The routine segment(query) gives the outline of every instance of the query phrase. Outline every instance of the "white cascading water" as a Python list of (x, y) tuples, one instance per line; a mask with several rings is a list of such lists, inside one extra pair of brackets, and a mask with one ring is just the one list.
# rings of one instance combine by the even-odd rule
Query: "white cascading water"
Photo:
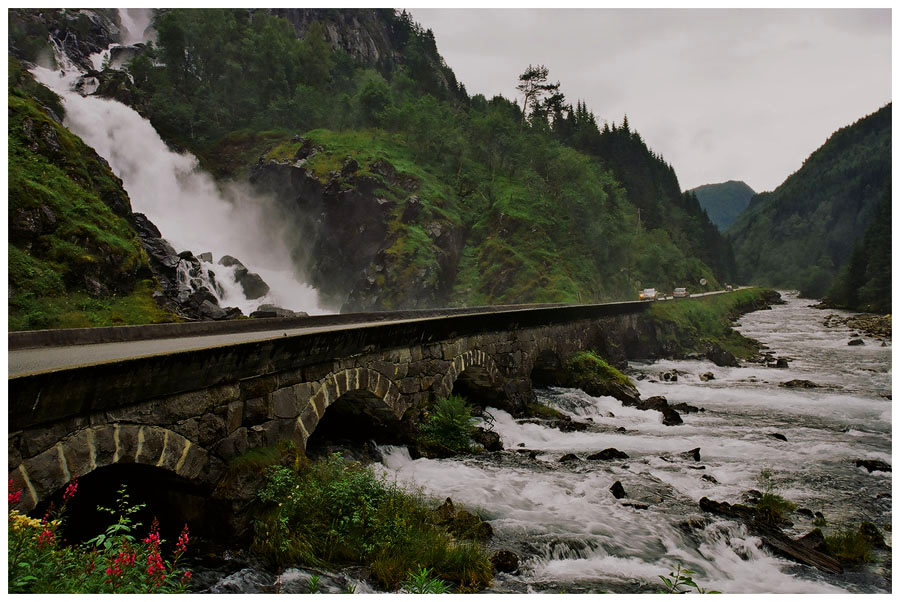
[[(672, 404), (684, 402), (704, 408), (705, 412), (682, 414), (684, 425), (664, 426), (659, 412), (624, 407), (613, 397), (592, 397), (578, 390), (554, 389), (539, 394), (539, 399), (582, 421), (590, 420), (600, 432), (565, 432), (542, 425), (518, 421), (502, 410), (490, 409), (506, 450), (520, 450), (520, 460), (487, 456), (448, 460), (411, 459), (405, 447), (382, 448), (387, 475), (442, 499), (447, 496), (480, 512), (494, 526), (494, 544), (519, 551), (528, 557), (518, 575), (498, 575), (494, 592), (609, 591), (624, 593), (653, 591), (677, 563), (697, 571), (694, 579), (703, 587), (729, 593), (825, 593), (889, 591), (879, 577), (862, 572), (835, 577), (771, 554), (742, 524), (701, 512), (698, 503), (702, 497), (739, 504), (746, 490), (762, 488), (758, 478), (764, 469), (772, 470), (775, 491), (801, 508), (824, 513), (831, 529), (868, 520), (879, 526), (890, 546), (891, 474), (855, 467), (856, 458), (891, 462), (891, 349), (867, 337), (865, 346), (849, 347), (847, 328), (828, 329), (821, 325), (825, 312), (807, 307), (809, 302), (790, 294), (787, 305), (743, 316), (740, 330), (792, 360), (788, 369), (770, 369), (758, 364), (726, 369), (704, 361), (666, 361), (632, 366), (642, 398), (663, 394)], [(587, 461), (585, 456), (612, 447), (629, 454), (627, 460)], [(794, 538), (812, 530), (812, 520), (793, 513), (794, 527), (785, 531)], [(792, 379), (807, 379), (822, 386), (817, 389), (791, 389), (778, 386)], [(617, 501), (609, 490), (614, 481), (621, 481), (627, 497)], [(675, 369), (681, 372), (677, 383), (665, 382), (658, 374)], [(567, 452), (579, 455), (581, 462), (558, 462)], [(699, 446), (700, 462), (681, 455)], [(648, 504), (644, 509), (624, 504), (628, 500)], [(699, 374), (714, 373), (715, 379), (703, 383)], [(787, 442), (771, 437), (773, 433), (784, 435)]]
[[(36, 66), (32, 72), (36, 79), (61, 95), (66, 110), (65, 125), (108, 161), (114, 173), (121, 178), (135, 212), (145, 213), (177, 251), (189, 250), (196, 255), (211, 251), (215, 262), (225, 255), (236, 257), (252, 272), (257, 272), (270, 287), (269, 294), (259, 299), (247, 299), (241, 287), (234, 279), (234, 270), (214, 263), (204, 264), (204, 270), (213, 270), (221, 287), (220, 305), (238, 307), (247, 315), (262, 304), (271, 304), (288, 309), (312, 314), (331, 313), (320, 305), (317, 291), (305, 283), (291, 259), (290, 246), (285, 242), (295, 233), (273, 198), (255, 193), (247, 186), (239, 184), (218, 185), (211, 176), (199, 169), (197, 159), (188, 153), (181, 154), (171, 151), (149, 122), (132, 109), (117, 101), (78, 94), (71, 89), (82, 74), (63, 57), (58, 71)], [(122, 17), (123, 27), (139, 27), (141, 32), (125, 34), (125, 39), (141, 41), (149, 20), (139, 12)], [(94, 64), (104, 59), (99, 54), (91, 57)]]

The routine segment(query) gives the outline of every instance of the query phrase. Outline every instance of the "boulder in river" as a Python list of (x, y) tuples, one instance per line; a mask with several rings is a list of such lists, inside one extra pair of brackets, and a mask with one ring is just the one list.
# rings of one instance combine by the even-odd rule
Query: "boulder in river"
[(436, 523), (445, 527), (454, 535), (459, 538), (488, 539), (493, 536), (493, 530), (490, 524), (482, 520), (476, 515), (464, 509), (455, 507), (452, 499), (448, 497), (443, 504), (434, 511), (434, 518)]
[(580, 461), (580, 459), (577, 455), (570, 453), (566, 454), (560, 458), (559, 462), (563, 463), (567, 463), (571, 462)]
[(519, 566), (519, 557), (514, 552), (507, 550), (499, 550), (491, 556), (490, 561), (494, 568), (495, 572), (513, 573), (517, 571)]
[(854, 338), (856, 339), (852, 339), (848, 342), (848, 346), (859, 346), (864, 345), (864, 341), (860, 338)]
[(680, 454), (683, 457), (690, 459), (692, 459), (697, 462), (701, 461), (700, 451), (699, 447)]
[(611, 493), (616, 499), (620, 499), (626, 496), (625, 490), (620, 481), (616, 481), (610, 488)]
[(882, 461), (869, 459), (857, 459), (855, 463), (857, 467), (863, 467), (869, 472), (878, 471), (889, 472), (893, 471), (890, 465)]
[(587, 456), (587, 460), (601, 460), (605, 461), (608, 460), (627, 459), (630, 457), (625, 453), (613, 448), (608, 448), (600, 452)]
[(775, 439), (787, 442), (787, 440), (786, 436), (780, 433), (768, 433), (767, 436), (768, 436)]
[(802, 379), (796, 379), (787, 381), (780, 384), (779, 386), (787, 388), (817, 388), (820, 386), (815, 383), (811, 381)]
[(657, 410), (663, 414), (663, 424), (668, 426), (678, 425), (684, 423), (680, 415), (676, 410), (669, 406), (668, 402), (665, 397), (659, 396), (653, 396), (644, 401), (640, 402), (636, 407), (642, 410)]
[(711, 372), (702, 373), (699, 377), (702, 382), (706, 382), (712, 380), (716, 379), (715, 378), (714, 374)]
[(488, 451), (499, 451), (503, 450), (503, 445), (502, 440), (499, 434), (493, 431), (485, 429), (481, 427), (477, 427), (474, 432), (472, 437), (474, 441)]

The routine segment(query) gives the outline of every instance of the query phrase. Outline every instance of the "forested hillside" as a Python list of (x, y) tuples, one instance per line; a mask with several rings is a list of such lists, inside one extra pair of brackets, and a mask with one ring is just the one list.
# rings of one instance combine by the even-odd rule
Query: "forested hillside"
[(726, 231), (739, 215), (748, 205), (755, 192), (745, 182), (731, 180), (723, 183), (703, 185), (690, 190), (697, 198), (701, 206), (706, 212), (710, 219), (722, 232)]
[(739, 273), (742, 280), (773, 286), (799, 288), (806, 297), (822, 297), (829, 291), (839, 270), (849, 262), (855, 244), (861, 240), (875, 218), (878, 202), (886, 195), (890, 198), (891, 150), (891, 103), (876, 112), (836, 132), (804, 162), (803, 166), (775, 190), (754, 195), (748, 208), (733, 225), (729, 232), (735, 251)]
[(582, 102), (570, 103), (544, 67), (524, 66), (519, 82), (520, 98), (469, 96), (438, 54), (433, 34), (415, 24), (407, 13), (388, 10), (158, 10), (156, 44), (147, 44), (127, 66), (128, 75), (109, 69), (97, 73), (99, 93), (127, 103), (143, 114), (172, 146), (192, 151), (217, 178), (251, 179), (296, 213), (298, 233), (294, 257), (332, 306), (352, 310), (516, 302), (585, 302), (633, 298), (640, 286), (700, 288), (702, 278), (710, 288), (735, 276), (731, 247), (703, 212), (694, 194), (682, 194), (672, 167), (652, 151), (627, 122), (603, 123)]

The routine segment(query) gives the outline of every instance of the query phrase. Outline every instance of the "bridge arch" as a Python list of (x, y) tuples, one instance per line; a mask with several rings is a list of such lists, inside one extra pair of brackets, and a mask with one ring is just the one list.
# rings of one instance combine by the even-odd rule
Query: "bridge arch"
[[(397, 385), (389, 378), (377, 371), (367, 368), (349, 368), (330, 374), (322, 380), (311, 396), (307, 407), (304, 407), (297, 418), (298, 425), (302, 431), (304, 448), (319, 424), (323, 419), (328, 408), (337, 402), (357, 402), (362, 410), (370, 414), (389, 416), (399, 420), (406, 408), (401, 401), (401, 393)], [(344, 409), (345, 403), (341, 403), (336, 409), (340, 414)]]
[[(456, 391), (465, 397), (471, 398), (476, 397), (492, 401), (502, 394), (502, 388), (503, 378), (493, 358), (482, 350), (476, 349), (470, 349), (455, 356), (435, 392), (436, 397), (445, 397)], [(474, 403), (477, 399), (468, 399)]]
[(24, 460), (8, 474), (14, 488), (23, 491), (19, 506), (23, 511), (30, 511), (46, 498), (63, 487), (74, 478), (84, 476), (100, 468), (117, 464), (138, 464), (162, 468), (190, 481), (208, 477), (209, 453), (180, 434), (165, 428), (147, 425), (113, 423), (105, 425), (84, 428), (61, 440), (54, 446), (33, 457)]

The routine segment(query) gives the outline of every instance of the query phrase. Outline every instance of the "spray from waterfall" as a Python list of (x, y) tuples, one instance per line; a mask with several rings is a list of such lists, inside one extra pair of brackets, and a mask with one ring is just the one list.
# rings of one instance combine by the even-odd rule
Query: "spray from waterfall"
[[(278, 203), (270, 197), (259, 195), (243, 184), (218, 185), (210, 175), (199, 169), (197, 160), (192, 154), (172, 152), (149, 122), (129, 107), (116, 101), (78, 94), (72, 89), (83, 74), (62, 58), (57, 63), (62, 69), (55, 71), (36, 66), (32, 71), (37, 80), (60, 94), (66, 109), (65, 125), (108, 161), (114, 173), (121, 178), (131, 200), (134, 211), (144, 213), (178, 251), (189, 250), (195, 254), (212, 253), (213, 262), (203, 262), (203, 273), (214, 270), (219, 287), (209, 287), (222, 306), (237, 306), (247, 315), (263, 303), (309, 313), (328, 313), (320, 306), (316, 290), (304, 282), (291, 258), (289, 237), (296, 235)], [(258, 273), (271, 289), (262, 297), (250, 300), (235, 280), (235, 268), (214, 264), (225, 255), (236, 257), (252, 272)], [(140, 34), (129, 33), (122, 38), (143, 40), (149, 18), (141, 13), (129, 13), (121, 19), (124, 27), (142, 27)]]

